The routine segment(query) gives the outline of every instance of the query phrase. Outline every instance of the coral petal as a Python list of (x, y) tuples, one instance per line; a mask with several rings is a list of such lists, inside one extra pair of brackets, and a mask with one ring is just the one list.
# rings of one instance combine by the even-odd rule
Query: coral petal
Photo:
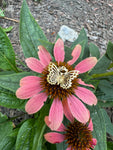
[(79, 58), (81, 51), (81, 45), (79, 44), (77, 45), (76, 45), (72, 52), (72, 55), (73, 59), (69, 61), (68, 62), (69, 65), (73, 65), (71, 64), (75, 63), (75, 61)]
[[(72, 150), (71, 147), (69, 147), (65, 150)], [(73, 148), (73, 150), (74, 150), (74, 149)]]
[[(46, 124), (50, 129), (51, 127), (51, 122), (49, 121), (49, 117), (47, 116), (45, 116), (45, 120), (44, 118)], [(55, 131), (64, 132), (65, 130), (65, 125), (64, 127), (63, 122), (58, 129)]]
[(97, 103), (97, 99), (95, 95), (94, 96), (93, 92), (85, 88), (81, 87), (77, 87), (77, 89), (75, 89), (75, 94), (85, 103), (89, 105), (94, 105), (92, 104), (96, 105)]
[(42, 64), (46, 67), (48, 64), (49, 66), (49, 64), (52, 59), (50, 54), (44, 47), (40, 45), (41, 46), (38, 46), (39, 51), (38, 52), (39, 59), (40, 59)]
[(69, 107), (73, 116), (79, 121), (83, 123), (89, 122), (88, 121), (90, 116), (88, 110), (87, 109), (81, 101), (77, 99), (73, 94), (72, 96), (70, 96), (67, 98)]
[(80, 63), (75, 66), (75, 70), (79, 70), (80, 71), (79, 74), (84, 73), (88, 71), (93, 68), (96, 64), (97, 62), (97, 58), (95, 57), (91, 57), (87, 58), (81, 61)]
[(71, 121), (69, 122), (73, 122), (74, 120), (74, 118), (72, 114), (68, 105), (68, 103), (66, 99), (63, 99), (62, 101), (64, 113), (67, 119)]
[(49, 132), (51, 133), (46, 133), (44, 136), (47, 141), (53, 144), (58, 143), (60, 143), (64, 141), (65, 140), (65, 136), (62, 134), (54, 132)]
[(20, 86), (22, 86), (29, 85), (29, 83), (35, 84), (40, 82), (40, 77), (34, 76), (27, 76), (23, 78), (20, 80)]
[(94, 137), (91, 142), (91, 149), (92, 147), (94, 150), (95, 145), (96, 147), (97, 141)]
[(92, 120), (91, 118), (88, 126), (89, 130), (93, 131), (93, 125)]
[(63, 62), (64, 60), (65, 53), (64, 48), (64, 44), (63, 40), (59, 39), (58, 39), (55, 44), (54, 49), (54, 55), (55, 59), (59, 64), (59, 62)]
[(45, 100), (46, 102), (47, 96), (45, 93), (40, 93), (36, 95), (30, 99), (27, 103), (25, 107), (25, 109), (28, 114), (32, 114), (38, 112), (44, 104)]
[(60, 126), (62, 122), (63, 118), (63, 106), (61, 100), (60, 101), (57, 97), (56, 99), (54, 99), (49, 112), (49, 120), (51, 123), (51, 130), (57, 130)]
[(91, 84), (87, 84), (79, 78), (78, 81), (78, 83), (89, 87), (96, 88)]
[(32, 70), (36, 72), (41, 73), (42, 72), (44, 67), (38, 59), (31, 57), (29, 59), (28, 57), (25, 61), (28, 67)]
[(29, 83), (29, 84), (22, 86), (21, 87), (17, 89), (16, 94), (17, 97), (21, 99), (27, 99), (31, 97), (36, 94), (42, 90), (42, 88), (41, 88), (39, 83)]

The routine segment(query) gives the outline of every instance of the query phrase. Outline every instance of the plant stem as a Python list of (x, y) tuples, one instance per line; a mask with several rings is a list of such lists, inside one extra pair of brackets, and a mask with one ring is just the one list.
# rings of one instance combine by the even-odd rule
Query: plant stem
[(93, 74), (92, 77), (95, 78), (104, 77), (113, 75), (113, 72), (105, 72), (107, 73), (97, 74)]
[(5, 17), (1, 17), (0, 15), (0, 18), (6, 19), (14, 22), (19, 23), (19, 20), (16, 20), (11, 18)]

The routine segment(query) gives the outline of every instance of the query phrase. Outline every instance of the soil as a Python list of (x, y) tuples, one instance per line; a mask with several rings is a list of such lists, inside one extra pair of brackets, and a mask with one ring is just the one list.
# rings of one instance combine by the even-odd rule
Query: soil
[[(75, 30), (79, 34), (80, 30), (84, 27), (86, 31), (88, 36), (89, 42), (92, 42), (98, 46), (100, 51), (101, 55), (105, 53), (107, 46), (108, 41), (111, 41), (113, 44), (113, 0), (70, 0), (41, 0), (39, 3), (39, 0), (35, 1), (31, 0), (26, 0), (31, 13), (46, 35), (50, 42), (54, 42), (57, 34), (60, 29), (61, 25), (66, 25), (71, 28)], [(22, 5), (22, 1), (20, 0), (0, 0), (0, 4), (2, 1), (1, 7), (5, 12), (5, 17), (8, 17), (9, 19), (6, 19), (0, 18), (0, 26), (4, 28), (11, 26), (13, 26), (13, 29), (8, 33), (7, 34), (13, 46), (15, 53), (19, 56), (17, 57), (25, 59), (24, 58), (20, 44), (19, 37), (19, 28), (20, 10)], [(12, 109), (8, 109), (1, 106), (0, 110), (8, 116), (10, 117), (14, 117), (15, 115), (20, 114), (20, 112), (16, 110)], [(112, 119), (113, 113), (112, 107), (108, 112)], [(14, 121), (17, 123), (21, 120), (26, 118), (21, 117)], [(14, 20), (9, 20), (11, 19), (9, 18), (16, 19)], [(30, 116), (26, 116), (24, 117), (28, 117)]]

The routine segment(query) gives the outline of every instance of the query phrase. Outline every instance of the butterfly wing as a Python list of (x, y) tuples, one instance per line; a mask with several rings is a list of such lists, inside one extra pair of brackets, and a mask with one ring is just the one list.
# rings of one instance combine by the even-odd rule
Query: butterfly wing
[(64, 80), (60, 85), (62, 88), (66, 89), (70, 88), (72, 84), (72, 80), (77, 77), (79, 71), (76, 70), (72, 70), (70, 71), (64, 76)]
[(57, 82), (57, 78), (59, 75), (59, 71), (57, 67), (54, 63), (51, 62), (48, 67), (49, 74), (47, 75), (47, 79), (48, 83), (52, 84), (50, 85), (55, 85)]

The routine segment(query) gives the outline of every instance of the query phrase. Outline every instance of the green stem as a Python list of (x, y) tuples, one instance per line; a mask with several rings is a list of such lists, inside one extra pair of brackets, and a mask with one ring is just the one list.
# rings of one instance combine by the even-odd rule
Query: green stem
[(107, 73), (97, 74), (93, 74), (92, 77), (95, 78), (104, 77), (113, 75), (113, 72), (105, 72)]

